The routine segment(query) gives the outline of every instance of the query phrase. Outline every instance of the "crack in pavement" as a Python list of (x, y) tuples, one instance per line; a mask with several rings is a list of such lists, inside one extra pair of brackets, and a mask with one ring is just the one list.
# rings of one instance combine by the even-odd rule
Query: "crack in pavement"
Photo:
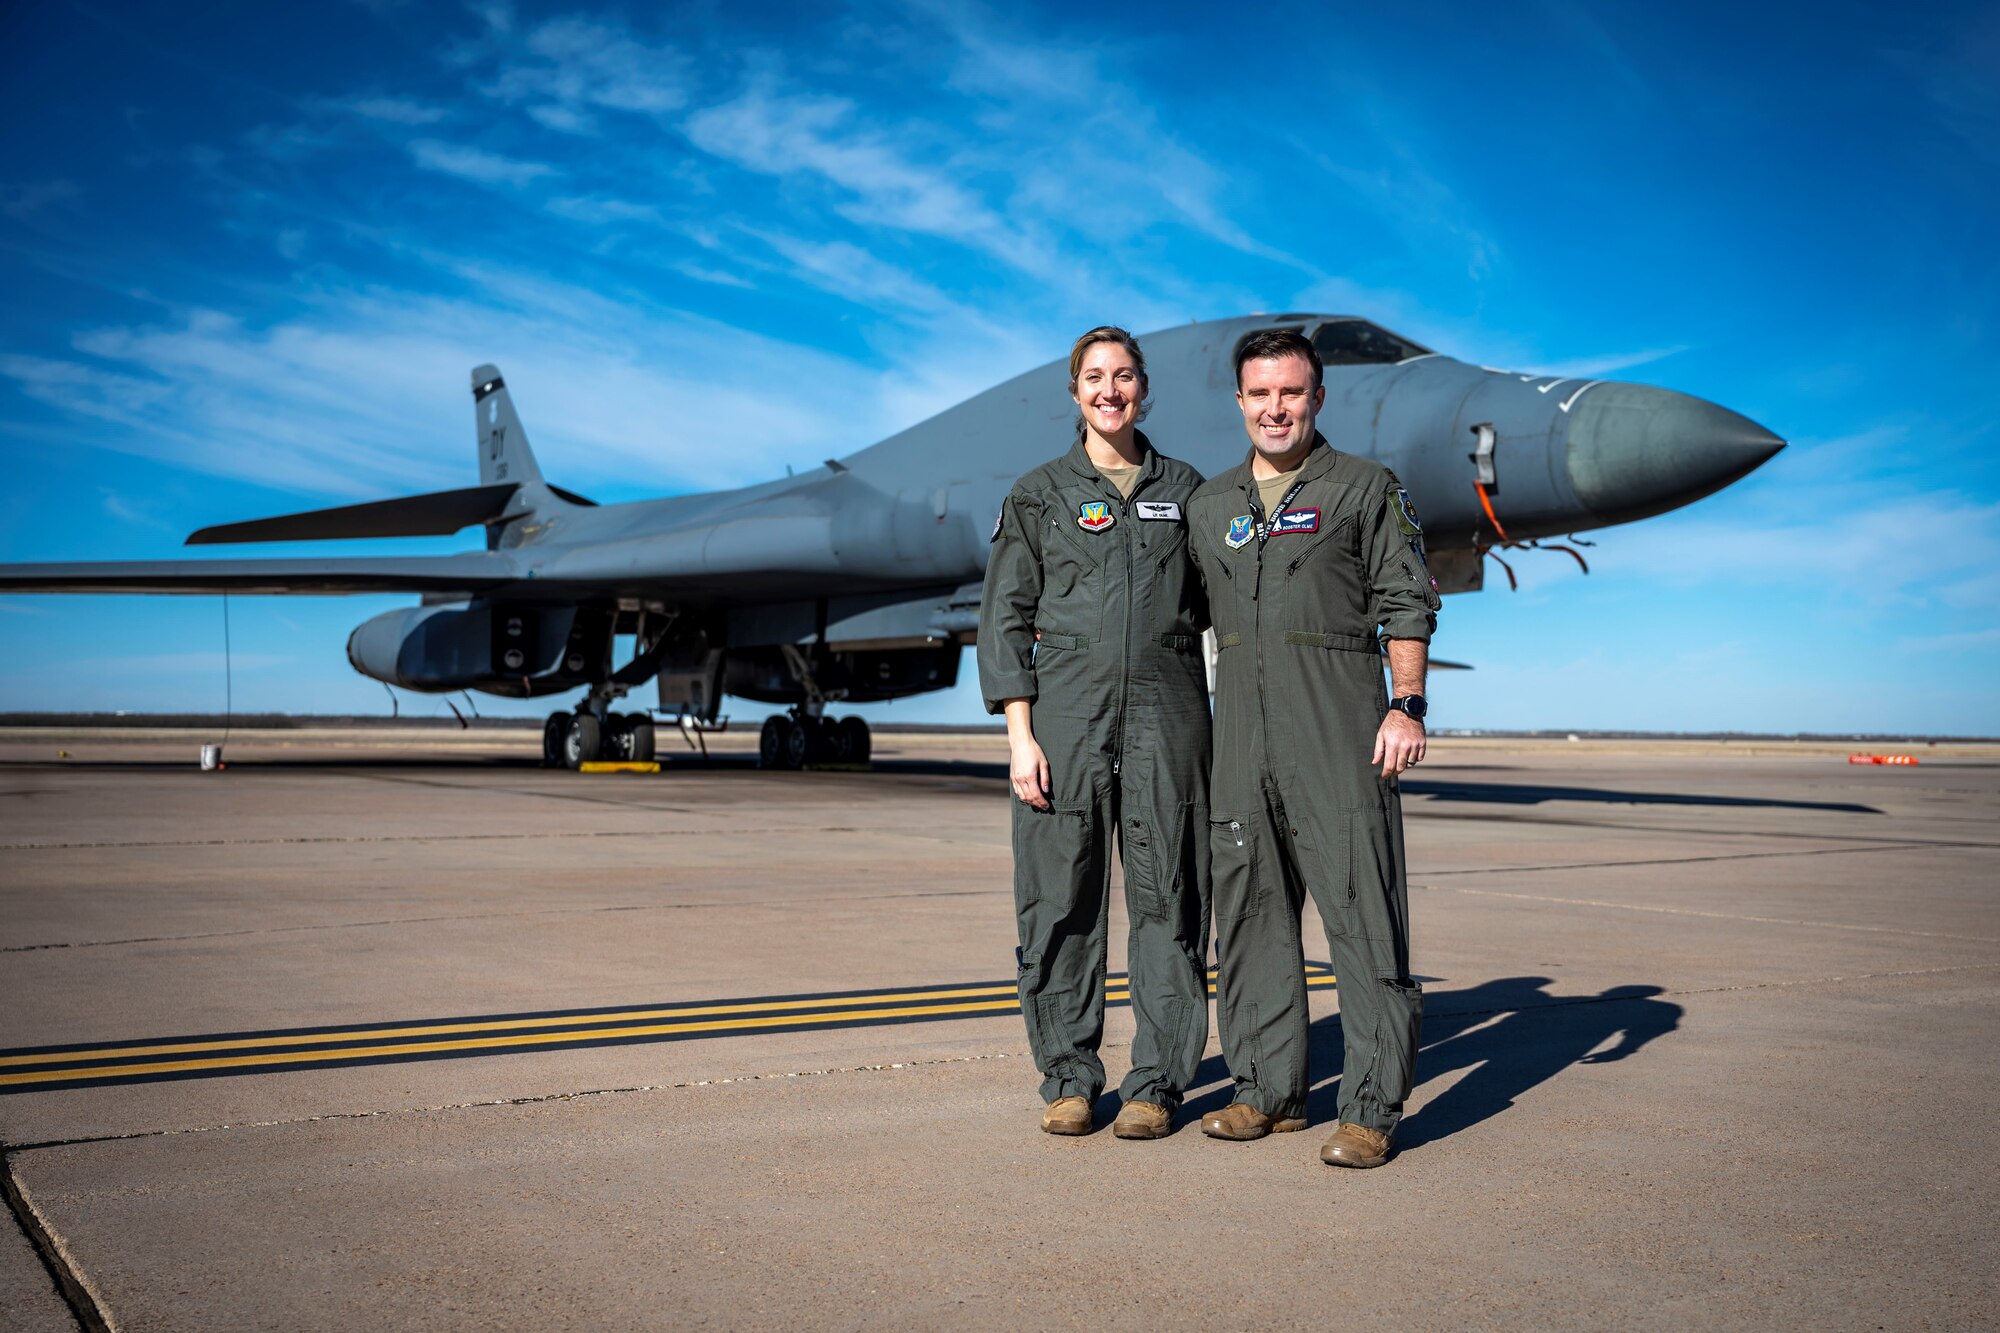
[(1427, 877), (1498, 874), (1684, 864), (1825, 855), (1840, 855), (1909, 850), (1913, 848), (1991, 848), (1991, 844), (1972, 842), (1909, 842), (1876, 840), (1880, 845), (1856, 847), (1849, 846), (1763, 852), (1749, 852), (1677, 857), (1668, 857), (1531, 865), (1479, 867), (1425, 871), (1420, 873)]
[(299, 925), (187, 934), (72, 942), (60, 942), (0, 947), (0, 954), (166, 942), (175, 942), (262, 935), (370, 928), (474, 920), (519, 918), (545, 915), (694, 910), (754, 906), (778, 906), (1010, 894), (1012, 888), (947, 890), (858, 895), (824, 895), (790, 898), (740, 899), (712, 902), (601, 905), (592, 907), (561, 907), (504, 912), (491, 912)]
[[(834, 903), (990, 895), (1006, 890), (984, 889), (861, 895), (823, 895), (801, 898), (772, 898), (686, 903), (620, 904), (439, 915), (126, 938), (0, 946), (0, 954), (353, 929), (458, 921), (512, 919), (548, 915), (582, 915), (617, 912), (671, 911), (814, 903)], [(1980, 843), (1887, 843), (1864, 847), (1841, 847), (1683, 857), (1437, 870), (1419, 873), (1422, 879), (1449, 877), (1685, 864), (1906, 850), (1911, 847), (1985, 847)], [(1985, 937), (1968, 937), (1946, 932), (1929, 932), (1717, 913), (1457, 888), (1419, 883), (1411, 887), (1577, 905), (1602, 906), (1759, 922), (1986, 941)], [(640, 833), (447, 835), (466, 839), (548, 837), (648, 836)], [(954, 840), (931, 835), (891, 833), (899, 836), (964, 845)], [(829, 827), (816, 832), (865, 832), (854, 828)], [(341, 839), (337, 841), (397, 841), (388, 839)]]
[[(693, 836), (716, 833), (720, 830), (712, 826), (686, 829), (605, 830), (563, 830), (544, 832), (449, 834), (315, 835), (262, 838), (242, 838), (77, 842), (0, 843), (0, 851), (102, 850), (343, 844), (509, 841), (558, 839), (629, 838)], [(874, 831), (857, 826), (796, 826), (771, 831), (777, 833), (862, 833)]]
[(72, 1316), (87, 1333), (109, 1333), (117, 1327), (99, 1293), (91, 1285), (60, 1236), (45, 1217), (13, 1170), (12, 1154), (0, 1155), (0, 1194)]
[[(1822, 832), (1791, 832), (1752, 828), (1736, 829), (1710, 826), (1697, 828), (1653, 824), (1610, 822), (1572, 817), (1527, 814), (1514, 807), (1506, 813), (1487, 814), (1474, 811), (1443, 812), (1417, 804), (1406, 804), (1402, 810), (1406, 821), (1502, 823), (1512, 826), (1529, 825), (1621, 832), (1731, 838), (1755, 837), (1826, 842), (1861, 842), (1876, 843), (1884, 841), (1882, 835), (1846, 835)], [(1906, 838), (1899, 840), (1908, 846), (1976, 847), (2000, 850), (2000, 842)]]
[[(733, 1085), (884, 1072), (1030, 1057), (1026, 1049), (836, 1067), (808, 1070), (724, 1076), (653, 1085), (618, 1086), (426, 1106), (384, 1108), (202, 1126), (183, 1126), (0, 1145), (0, 1150), (10, 1155), (34, 1151), (200, 1134), (501, 1107), (519, 1106), (626, 1095), (639, 1095)], [(1949, 965), (1776, 981), (1738, 983), (1683, 989), (1665, 989), (1647, 996), (1590, 995), (1550, 997), (1543, 1003), (1436, 1010), (1436, 1017), (1534, 1013), (1594, 1004), (1651, 1003), (1661, 999), (1847, 984), (2000, 969), (2000, 962)]]
[(1582, 906), (1658, 914), (1860, 932), (1955, 940), (1973, 943), (2000, 943), (2000, 938), (1976, 936), (1950, 931), (1927, 931), (1822, 921), (1706, 911), (1688, 908), (1677, 908), (1460, 887), (1422, 884), (1411, 887), (1472, 896), (1481, 896), (1531, 902)]

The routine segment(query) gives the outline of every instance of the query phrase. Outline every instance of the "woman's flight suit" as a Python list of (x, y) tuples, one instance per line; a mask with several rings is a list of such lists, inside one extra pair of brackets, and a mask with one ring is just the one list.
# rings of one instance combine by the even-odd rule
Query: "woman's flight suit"
[(989, 712), (1001, 713), (1008, 698), (1032, 700), (1032, 729), (1049, 762), (1051, 810), (1039, 811), (1015, 798), (1013, 812), (1020, 1001), (1046, 1102), (1074, 1094), (1095, 1099), (1105, 1083), (1101, 1060), (1111, 840), (1117, 830), (1130, 922), (1128, 965), (1137, 1029), (1122, 1097), (1175, 1108), (1200, 1063), (1207, 1036), (1209, 706), (1200, 636), (1207, 623), (1201, 587), (1189, 563), (1185, 505), (1202, 478), (1191, 466), (1162, 456), (1140, 435), (1144, 464), (1128, 500), (1095, 469), (1082, 444), (1021, 478), (1004, 502), (988, 560), (977, 652), (982, 690)]

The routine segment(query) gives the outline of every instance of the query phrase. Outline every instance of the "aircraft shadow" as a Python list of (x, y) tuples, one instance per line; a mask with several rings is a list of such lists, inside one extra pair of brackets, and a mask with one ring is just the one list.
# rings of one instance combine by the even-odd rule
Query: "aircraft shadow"
[[(1447, 1137), (1507, 1111), (1521, 1095), (1577, 1064), (1606, 1063), (1632, 1056), (1651, 1041), (1678, 1028), (1683, 1008), (1659, 998), (1664, 988), (1654, 985), (1618, 985), (1596, 995), (1568, 996), (1549, 994), (1550, 977), (1525, 976), (1493, 980), (1465, 990), (1428, 993), (1416, 1075), (1417, 1087), (1458, 1070), (1470, 1070), (1456, 1084), (1403, 1121), (1395, 1138), (1401, 1152)], [(1232, 1101), (1233, 1087), (1224, 1061), (1216, 1056), (1200, 1065), (1193, 1087), (1221, 1084), (1185, 1102), (1183, 1123), (1198, 1133), (1199, 1117)], [(1314, 1070), (1338, 1069), (1343, 1055), (1340, 1018), (1334, 1014), (1311, 1024), (1310, 1047)], [(1338, 1121), (1339, 1074), (1317, 1079), (1308, 1096), (1308, 1114), (1313, 1125), (1330, 1127)], [(1114, 1093), (1109, 1112), (1117, 1112)]]
[(1801, 801), (1688, 793), (1641, 792), (1553, 785), (1413, 780), (1405, 778), (1400, 785), (1404, 795), (1430, 797), (1437, 800), (1518, 805), (1532, 805), (1552, 801), (1566, 801), (1615, 804), (1797, 809), (1847, 813), (1882, 814), (1878, 808), (1854, 803)]

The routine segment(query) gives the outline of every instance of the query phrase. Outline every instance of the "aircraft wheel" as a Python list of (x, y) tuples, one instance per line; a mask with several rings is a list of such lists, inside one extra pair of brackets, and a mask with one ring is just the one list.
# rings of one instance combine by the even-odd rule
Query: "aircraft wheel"
[(545, 721), (543, 736), (542, 767), (549, 769), (564, 767), (564, 735), (569, 715), (562, 713), (551, 713)]
[(819, 742), (817, 719), (801, 718), (792, 722), (787, 729), (784, 757), (784, 766), (791, 769), (802, 769), (808, 763), (818, 758), (820, 747)]
[(630, 756), (633, 761), (643, 763), (653, 762), (657, 757), (655, 724), (650, 717), (635, 714), (630, 716), (628, 733), (630, 738), (629, 746)]
[(872, 761), (872, 734), (868, 723), (860, 716), (850, 715), (840, 720), (838, 726), (845, 739), (845, 761), (864, 765)]
[(774, 714), (766, 719), (760, 734), (759, 751), (760, 768), (777, 769), (786, 766), (786, 756), (790, 746), (790, 735), (793, 729), (789, 718), (781, 714)]
[(564, 734), (564, 763), (571, 770), (579, 769), (583, 764), (597, 760), (602, 749), (602, 730), (597, 718), (593, 715), (586, 713), (571, 716)]
[(822, 718), (820, 728), (823, 749), (827, 759), (831, 762), (844, 765), (852, 762), (853, 750), (853, 734), (842, 722), (827, 718)]

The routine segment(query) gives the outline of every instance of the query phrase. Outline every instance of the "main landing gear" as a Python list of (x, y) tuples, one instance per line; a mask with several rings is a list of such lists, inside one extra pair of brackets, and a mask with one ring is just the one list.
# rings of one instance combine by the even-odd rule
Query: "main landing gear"
[(597, 713), (582, 711), (571, 713), (551, 713), (544, 724), (542, 767), (578, 769), (585, 763), (607, 760), (651, 763), (656, 757), (656, 734), (654, 721), (646, 714)]
[(795, 709), (790, 713), (767, 717), (760, 736), (759, 751), (760, 766), (767, 769), (799, 769), (812, 765), (866, 765), (872, 756), (872, 734), (864, 719), (851, 715), (837, 720)]

